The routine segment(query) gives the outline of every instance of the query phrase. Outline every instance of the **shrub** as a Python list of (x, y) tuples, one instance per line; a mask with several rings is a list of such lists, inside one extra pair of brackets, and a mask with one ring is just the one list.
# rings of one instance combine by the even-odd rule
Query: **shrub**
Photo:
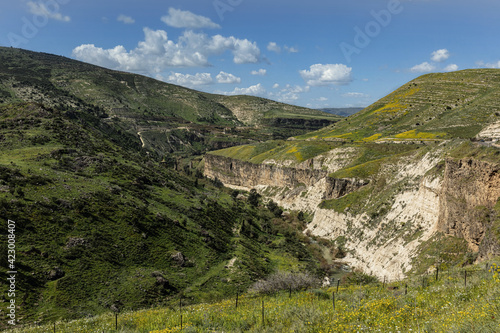
[(314, 287), (318, 287), (320, 283), (319, 279), (306, 273), (297, 273), (283, 272), (279, 272), (269, 276), (269, 277), (264, 280), (260, 280), (251, 286), (250, 291), (261, 294), (271, 294), (281, 290), (286, 290), (290, 289), (295, 290), (306, 289)]
[(359, 271), (355, 271), (351, 273), (346, 277), (346, 278), (349, 284), (365, 285), (370, 284), (377, 283), (379, 282), (378, 278), (374, 276), (368, 275)]

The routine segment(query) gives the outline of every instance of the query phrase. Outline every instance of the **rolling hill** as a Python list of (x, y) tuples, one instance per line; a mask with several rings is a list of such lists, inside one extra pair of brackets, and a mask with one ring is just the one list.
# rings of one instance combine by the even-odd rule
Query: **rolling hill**
[(5, 103), (28, 102), (40, 103), (48, 107), (64, 110), (82, 110), (90, 112), (99, 117), (101, 121), (137, 137), (144, 147), (162, 156), (168, 153), (181, 152), (188, 156), (243, 143), (275, 138), (285, 138), (321, 128), (338, 121), (340, 117), (323, 112), (280, 103), (261, 98), (246, 96), (225, 96), (208, 94), (163, 82), (139, 75), (114, 71), (59, 56), (10, 48), (0, 48), (0, 102)]

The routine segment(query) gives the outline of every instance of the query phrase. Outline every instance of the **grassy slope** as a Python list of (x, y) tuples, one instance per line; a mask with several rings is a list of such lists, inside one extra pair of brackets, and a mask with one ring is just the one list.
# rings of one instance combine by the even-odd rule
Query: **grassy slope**
[(303, 119), (327, 119), (333, 121), (337, 121), (343, 118), (339, 116), (330, 114), (322, 111), (289, 105), (262, 98), (247, 96), (215, 96), (216, 100), (234, 112), (241, 121), (247, 124), (255, 125), (262, 124), (266, 119), (279, 118), (285, 118), (294, 119), (298, 118)]
[[(500, 93), (500, 70), (490, 69), (424, 75), (412, 81), (365, 109), (329, 127), (284, 141), (274, 141), (252, 145), (240, 146), (212, 152), (210, 153), (260, 164), (265, 160), (273, 160), (278, 162), (289, 161), (296, 164), (339, 147), (356, 149), (357, 156), (344, 168), (331, 175), (338, 178), (357, 178), (374, 180), (383, 165), (387, 166), (397, 162), (400, 157), (421, 156), (444, 138), (457, 140), (473, 138), (485, 126), (500, 119), (500, 106), (498, 100)], [(338, 212), (360, 199), (356, 192), (350, 196), (324, 204), (324, 208), (337, 207)], [(403, 145), (391, 142), (395, 141), (399, 142), (407, 140), (417, 144)], [(373, 187), (364, 191), (371, 194)], [(425, 142), (427, 146), (421, 144)]]
[(446, 73), (430, 74), (422, 76), (410, 82), (363, 110), (330, 127), (297, 138), (300, 139), (330, 139), (339, 138), (347, 140), (362, 141), (382, 140), (387, 138), (401, 140), (428, 140), (458, 138), (470, 138), (474, 136), (487, 124), (497, 120), (500, 113), (500, 106), (498, 102), (500, 95), (500, 69), (477, 69)]
[[(129, 135), (115, 130), (91, 113), (74, 111), (61, 112), (35, 103), (0, 105), (0, 219), (16, 221), (18, 284), (18, 315), (23, 323), (93, 315), (107, 311), (112, 304), (122, 304), (125, 309), (135, 309), (167, 303), (182, 292), (187, 302), (216, 299), (229, 294), (280, 267), (290, 267), (315, 269), (316, 261), (309, 250), (301, 244), (295, 231), (287, 232), (286, 223), (264, 207), (253, 208), (244, 200), (234, 200), (229, 193), (216, 188), (207, 180), (193, 177), (194, 169), (179, 174), (140, 152), (137, 142)], [(1, 295), (6, 295), (6, 275), (1, 272)], [(172, 258), (179, 251), (185, 256), (184, 264)], [(237, 258), (232, 269), (223, 268), (233, 258)], [(6, 253), (6, 243), (1, 242), (0, 252)], [(51, 278), (59, 270), (65, 273)], [(3, 255), (1, 265), (7, 264)], [(5, 238), (7, 230), (0, 231)]]
[[(497, 332), (500, 328), (500, 290), (499, 267), (491, 264), (488, 272), (482, 264), (481, 267), (468, 267), (467, 272), (467, 285), (465, 285), (464, 270), (460, 269), (447, 270), (442, 268), (436, 282), (436, 274), (420, 276), (391, 285), (391, 290), (379, 283), (358, 285), (355, 279), (351, 281), (343, 281), (337, 293), (336, 287), (293, 293), (291, 297), (285, 292), (270, 296), (258, 297), (247, 295), (240, 296), (237, 309), (234, 298), (215, 303), (183, 307), (183, 332), (223, 331), (228, 332), (357, 332), (361, 331), (388, 332)], [(181, 332), (179, 308), (162, 308), (119, 314), (119, 332), (151, 332), (156, 333)], [(102, 316), (71, 322), (58, 322), (57, 327), (60, 332), (84, 332), (107, 331), (114, 329), (114, 318), (110, 313)], [(22, 332), (31, 333), (45, 332), (51, 330), (52, 326), (24, 328)], [(335, 311), (333, 309), (331, 296), (335, 291)], [(264, 304), (264, 321), (262, 321), (262, 304)], [(16, 333), (21, 330), (8, 331)]]

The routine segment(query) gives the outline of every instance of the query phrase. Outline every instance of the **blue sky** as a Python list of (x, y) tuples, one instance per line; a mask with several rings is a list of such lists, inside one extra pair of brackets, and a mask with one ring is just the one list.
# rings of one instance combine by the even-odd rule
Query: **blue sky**
[(441, 72), (473, 68), (500, 68), (500, 1), (496, 0), (286, 0), (172, 0), (164, 1), (142, 0), (19, 0), (0, 5), (0, 45), (57, 54), (114, 69), (133, 72), (207, 92), (225, 94), (251, 94), (293, 104), (315, 108), (328, 107), (367, 106), (413, 78), (429, 72)]

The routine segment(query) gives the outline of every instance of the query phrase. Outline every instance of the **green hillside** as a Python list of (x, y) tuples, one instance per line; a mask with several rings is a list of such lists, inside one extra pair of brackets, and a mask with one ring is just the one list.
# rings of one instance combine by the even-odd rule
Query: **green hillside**
[(318, 129), (338, 121), (340, 117), (319, 111), (298, 107), (250, 96), (225, 96), (208, 94), (163, 82), (139, 75), (114, 71), (59, 56), (10, 48), (0, 48), (0, 103), (36, 102), (63, 111), (78, 109), (88, 111), (101, 118), (102, 122), (109, 123), (114, 127), (135, 136), (145, 148), (155, 152), (160, 155), (175, 152), (187, 155), (200, 155), (207, 151), (266, 139), (285, 138)]
[[(268, 296), (251, 293), (240, 295), (236, 304), (236, 297), (215, 303), (182, 307), (182, 313), (178, 307), (151, 309), (135, 312), (120, 313), (117, 318), (118, 330), (122, 332), (149, 332), (153, 333), (222, 331), (227, 332), (358, 332), (497, 332), (500, 327), (499, 309), (500, 304), (498, 267), (495, 263), (462, 269), (447, 269), (442, 267), (440, 271), (387, 285), (380, 282), (367, 283), (354, 273), (343, 280), (338, 289), (335, 285), (331, 287), (290, 293), (285, 290)], [(61, 321), (56, 323), (57, 331), (66, 333), (79, 332), (114, 331), (116, 322), (112, 312), (101, 316), (69, 322)], [(52, 324), (39, 327), (34, 326), (23, 328), (22, 333), (41, 333), (53, 330)], [(8, 333), (18, 333), (22, 330), (12, 330)]]
[(430, 74), (422, 76), (404, 85), (387, 96), (359, 112), (330, 127), (296, 138), (301, 139), (373, 141), (436, 140), (455, 138), (469, 138), (473, 137), (488, 124), (500, 119), (500, 69), (475, 69), (455, 72)]
[[(130, 310), (168, 303), (182, 294), (187, 304), (213, 300), (246, 288), (250, 283), (278, 269), (299, 270), (306, 268), (312, 272), (319, 267), (314, 248), (298, 231), (304, 223), (296, 214), (283, 219), (275, 206), (237, 198), (238, 192), (220, 188), (220, 184), (205, 179), (200, 172), (187, 166), (182, 172), (175, 171), (141, 151), (132, 136), (115, 131), (96, 116), (83, 111), (61, 111), (33, 103), (0, 105), (0, 216), (3, 221), (9, 219), (16, 222), (16, 247), (18, 318), (20, 323), (84, 317), (107, 311), (114, 304)], [(4, 300), (7, 294), (6, 272), (2, 270), (0, 287)], [(7, 242), (1, 242), (1, 252), (7, 253)], [(2, 256), (2, 268), (7, 266), (7, 256)], [(7, 228), (1, 231), (3, 237), (7, 237)]]
[[(301, 233), (308, 217), (297, 213), (281, 217), (282, 211), (273, 203), (222, 187), (220, 181), (206, 179), (200, 171), (198, 155), (210, 150), (296, 133), (305, 133), (310, 119), (315, 127), (339, 118), (327, 116), (323, 119), (319, 112), (252, 97), (229, 97), (212, 95), (161, 82), (139, 75), (113, 71), (53, 55), (0, 47), (0, 219), (16, 221), (17, 319), (19, 324), (85, 317), (109, 311), (111, 305), (129, 310), (172, 304), (182, 294), (186, 304), (217, 300), (245, 289), (256, 280), (278, 270), (319, 270), (323, 251), (330, 249), (329, 244), (319, 245)], [(277, 124), (244, 125), (222, 101), (242, 99), (238, 105), (263, 117), (281, 119)], [(7, 301), (7, 272), (2, 269), (0, 286), (2, 300)], [(245, 102), (269, 105), (257, 110), (246, 106)], [(0, 251), (7, 254), (7, 242), (1, 242)], [(1, 266), (7, 267), (7, 256), (1, 256)], [(2, 228), (0, 235), (6, 238), (9, 230)]]

